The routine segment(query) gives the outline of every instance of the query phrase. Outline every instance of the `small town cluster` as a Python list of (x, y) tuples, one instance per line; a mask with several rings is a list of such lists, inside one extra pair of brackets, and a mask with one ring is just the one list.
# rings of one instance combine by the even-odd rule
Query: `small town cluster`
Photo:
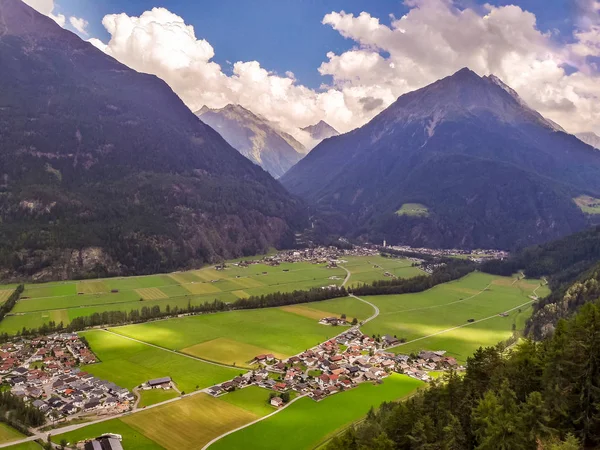
[(9, 385), (13, 394), (31, 403), (53, 420), (71, 417), (81, 413), (111, 414), (129, 410), (134, 404), (135, 396), (128, 390), (108, 381), (100, 379), (79, 369), (78, 365), (96, 363), (96, 357), (76, 333), (57, 333), (51, 335), (29, 339), (20, 338), (0, 346), (0, 372), (2, 383)]
[(375, 256), (379, 254), (379, 250), (370, 247), (356, 246), (350, 249), (341, 249), (332, 247), (319, 247), (286, 251), (282, 251), (275, 254), (254, 260), (246, 260), (242, 261), (237, 265), (246, 266), (253, 264), (264, 264), (276, 266), (282, 263), (290, 263), (307, 262), (317, 264), (332, 264), (346, 256)]
[(384, 240), (383, 248), (386, 248), (401, 252), (420, 254), (438, 257), (452, 257), (463, 256), (475, 262), (481, 262), (486, 259), (504, 259), (508, 257), (509, 253), (505, 251), (492, 249), (468, 250), (456, 249), (442, 249), (420, 248), (416, 248), (404, 245), (393, 246), (387, 245)]
[[(432, 381), (428, 372), (451, 369), (462, 370), (455, 358), (446, 356), (444, 351), (422, 351), (417, 355), (402, 355), (389, 352), (385, 349), (401, 343), (396, 337), (386, 335), (380, 338), (374, 338), (362, 334), (358, 328), (353, 327), (338, 336), (300, 354), (281, 361), (271, 354), (257, 355), (251, 363), (258, 365), (258, 369), (250, 371), (231, 380), (208, 389), (208, 393), (214, 396), (219, 396), (249, 385), (255, 385), (269, 389), (281, 394), (293, 392), (302, 395), (306, 395), (317, 401), (338, 392), (348, 390), (360, 383), (367, 382), (379, 383), (394, 371), (427, 382)], [(271, 398), (271, 405), (278, 407), (283, 406), (286, 394)]]

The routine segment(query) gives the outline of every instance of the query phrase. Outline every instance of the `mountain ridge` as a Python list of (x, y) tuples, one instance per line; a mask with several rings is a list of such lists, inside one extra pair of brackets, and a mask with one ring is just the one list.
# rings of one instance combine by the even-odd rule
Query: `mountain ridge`
[[(600, 192), (600, 158), (573, 136), (557, 130), (556, 126), (525, 104), (515, 92), (496, 77), (481, 77), (469, 69), (462, 70), (421, 89), (403, 95), (363, 127), (322, 142), (280, 180), (289, 191), (325, 209), (335, 209), (356, 224), (349, 232), (365, 239), (429, 246), (491, 247), (510, 248), (537, 243), (579, 230), (586, 226), (586, 221), (571, 199), (583, 191)], [(431, 209), (428, 218), (395, 214), (404, 203), (421, 203)]]
[(264, 118), (257, 115), (240, 105), (229, 104), (219, 109), (211, 109), (205, 106), (194, 114), (202, 121), (220, 133), (226, 141), (251, 161), (262, 167), (275, 177), (280, 177), (303, 157), (305, 152), (304, 146), (298, 142), (290, 135), (278, 130), (276, 126)]
[(302, 223), (301, 202), (289, 196), (273, 178), (238, 153), (219, 134), (196, 118), (163, 80), (128, 68), (18, 0), (0, 0), (0, 84), (0, 130), (4, 144), (0, 149), (0, 279), (50, 279), (162, 272), (265, 251), (271, 247), (293, 242), (293, 228)]

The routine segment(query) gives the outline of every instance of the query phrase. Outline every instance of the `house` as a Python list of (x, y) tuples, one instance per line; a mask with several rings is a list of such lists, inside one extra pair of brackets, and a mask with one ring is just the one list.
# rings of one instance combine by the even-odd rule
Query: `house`
[(270, 402), (271, 405), (277, 407), (281, 407), (283, 404), (283, 400), (279, 397), (273, 397)]
[(324, 386), (325, 386), (329, 385), (331, 381), (329, 375), (325, 374), (322, 374), (322, 375), (318, 377), (318, 381), (319, 385)]
[(276, 383), (274, 386), (275, 389), (280, 391), (284, 391), (286, 390), (288, 386), (284, 383), (282, 382), (278, 382), (280, 383)]
[(383, 341), (386, 346), (392, 346), (400, 344), (400, 340), (393, 336), (389, 335), (384, 335), (382, 338)]
[(235, 389), (235, 386), (233, 382), (227, 381), (221, 385), (221, 389), (227, 392), (231, 391)]
[(154, 379), (148, 381), (147, 384), (150, 388), (166, 388), (164, 387), (170, 386), (171, 381), (171, 377), (166, 376), (168, 377), (165, 377)]
[(85, 410), (83, 411), (90, 411), (96, 409), (100, 406), (100, 402), (97, 400), (91, 400), (85, 404), (83, 409)]

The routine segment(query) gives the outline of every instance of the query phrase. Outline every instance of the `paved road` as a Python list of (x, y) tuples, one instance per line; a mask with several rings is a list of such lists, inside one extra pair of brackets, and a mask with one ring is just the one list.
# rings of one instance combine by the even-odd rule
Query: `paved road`
[(380, 312), (379, 308), (374, 304), (354, 295), (355, 294), (349, 294), (349, 296), (358, 300), (371, 306), (374, 310), (375, 311), (373, 315), (363, 321), (362, 322), (363, 325), (368, 322), (374, 319), (378, 316), (379, 316)]
[(347, 274), (341, 286), (345, 286), (349, 280), (351, 276), (351, 272), (343, 266), (338, 266), (343, 269)]
[(215, 438), (206, 444), (201, 450), (204, 450), (217, 441), (231, 434), (248, 427), (266, 419), (282, 411), (289, 406), (298, 400), (306, 396), (306, 394), (297, 397), (292, 400), (283, 407), (278, 409), (275, 411), (267, 415), (257, 419), (244, 425), (237, 428), (229, 431)]
[(224, 364), (204, 359), (194, 356), (183, 353), (163, 347), (143, 341), (114, 332), (108, 329), (102, 329), (106, 332), (120, 337), (126, 339), (142, 344), (175, 354), (181, 356), (192, 359), (197, 360), (209, 364), (226, 368), (247, 370), (249, 370), (243, 367)]

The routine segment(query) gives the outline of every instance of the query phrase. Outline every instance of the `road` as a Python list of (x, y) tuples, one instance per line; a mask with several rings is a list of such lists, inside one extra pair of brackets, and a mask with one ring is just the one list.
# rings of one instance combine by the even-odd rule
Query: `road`
[(298, 400), (306, 396), (306, 393), (295, 398), (288, 403), (284, 406), (269, 414), (246, 424), (235, 429), (229, 431), (215, 438), (206, 444), (201, 450), (204, 450), (217, 441), (231, 434), (248, 427), (266, 419), (282, 411), (289, 406)]
[(3, 448), (40, 439), (45, 441), (49, 435), (56, 436), (66, 433), (91, 425), (130, 415), (139, 412), (144, 411), (170, 403), (181, 400), (183, 398), (207, 392), (208, 388), (196, 391), (195, 391), (184, 396), (171, 399), (142, 408), (114, 415), (110, 415), (93, 421), (71, 425), (44, 432), (38, 431), (33, 435), (19, 440), (2, 443), (0, 444), (0, 448)]

